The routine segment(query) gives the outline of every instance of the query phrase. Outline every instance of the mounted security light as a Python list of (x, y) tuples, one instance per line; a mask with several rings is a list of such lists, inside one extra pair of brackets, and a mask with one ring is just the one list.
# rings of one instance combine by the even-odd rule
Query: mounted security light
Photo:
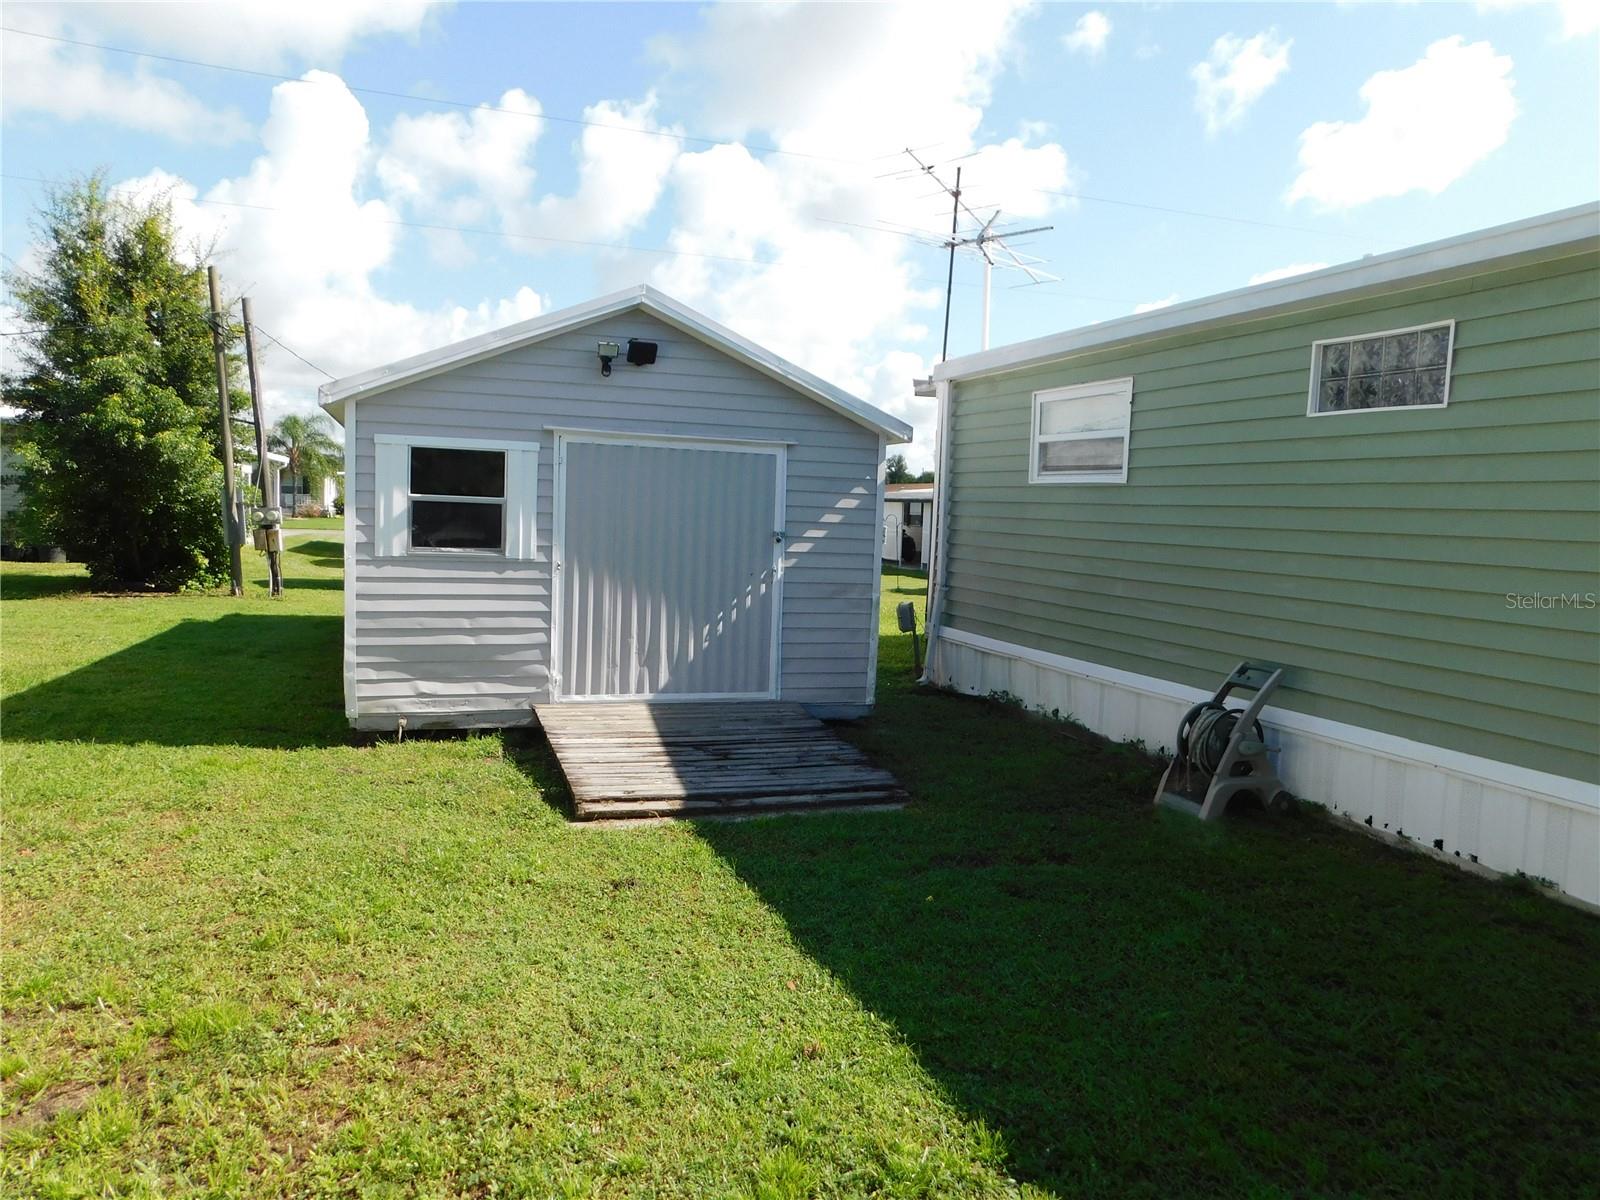
[(611, 376), (611, 365), (613, 360), (621, 354), (621, 346), (615, 341), (599, 341), (597, 345), (597, 355), (601, 364), (601, 375), (607, 377)]
[(643, 366), (655, 363), (657, 356), (657, 342), (637, 339), (629, 339), (627, 349), (626, 361), (632, 365)]

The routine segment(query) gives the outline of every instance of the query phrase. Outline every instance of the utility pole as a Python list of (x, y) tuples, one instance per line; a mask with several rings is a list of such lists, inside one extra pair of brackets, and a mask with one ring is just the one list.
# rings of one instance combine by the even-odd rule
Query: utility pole
[(225, 530), (229, 545), (232, 595), (243, 596), (243, 574), (235, 482), (235, 470), (232, 436), (232, 419), (226, 344), (224, 335), (226, 316), (221, 306), (219, 277), (215, 267), (209, 266), (208, 279), (220, 414), (221, 439), (225, 472), (224, 484)]
[[(280, 509), (277, 472), (270, 468), (266, 430), (250, 298), (244, 297), (241, 302), (248, 377), (254, 422), (257, 459), (257, 480), (265, 513)], [(269, 594), (274, 597), (282, 596), (282, 583), (279, 524), (263, 521), (263, 526), (269, 570)]]

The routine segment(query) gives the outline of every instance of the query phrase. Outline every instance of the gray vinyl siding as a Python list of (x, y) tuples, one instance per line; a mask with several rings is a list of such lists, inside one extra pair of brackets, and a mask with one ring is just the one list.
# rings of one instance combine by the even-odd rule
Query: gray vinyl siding
[[(1275, 659), (1291, 668), (1279, 700), (1290, 709), (1588, 782), (1600, 782), (1600, 610), (1587, 607), (1511, 608), (1506, 594), (1591, 595), (1600, 590), (1600, 256), (1587, 254), (1194, 333), (1161, 336), (1028, 369), (953, 385), (947, 621), (949, 627), (1206, 689), (1240, 658)], [(1306, 416), (1312, 341), (1453, 319), (1457, 322), (1448, 408)], [(1029, 485), (1031, 393), (1039, 389), (1126, 376), (1134, 379), (1128, 483), (1121, 485)]]
[[(826, 708), (866, 704), (877, 569), (876, 491), (881, 450), (878, 434), (641, 311), (635, 310), (354, 402), (355, 456), (349, 491), (353, 504), (354, 672), (361, 716), (433, 713), (525, 718), (530, 703), (547, 700), (552, 595), (550, 560), (555, 466), (552, 427), (787, 443), (786, 518), (780, 670), (782, 698)], [(437, 556), (373, 557), (375, 434), (537, 441), (536, 557), (527, 561)], [(609, 379), (600, 376), (596, 340), (626, 342), (631, 336), (659, 342), (658, 363), (638, 369), (618, 360)]]

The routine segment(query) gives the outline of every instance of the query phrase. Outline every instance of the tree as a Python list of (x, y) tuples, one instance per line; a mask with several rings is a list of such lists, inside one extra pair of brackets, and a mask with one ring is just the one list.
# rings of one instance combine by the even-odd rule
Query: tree
[(917, 475), (914, 482), (919, 483), (932, 484), (935, 479), (935, 474), (932, 469), (928, 469)]
[(898, 484), (912, 482), (913, 476), (909, 469), (905, 456), (902, 452), (889, 455), (886, 461), (886, 482)]
[(342, 448), (334, 436), (326, 417), (317, 413), (307, 416), (291, 414), (282, 418), (269, 435), (269, 448), (289, 458), (285, 473), (318, 483), (337, 473), (342, 457)]
[[(7, 273), (21, 327), (30, 330), (17, 347), (22, 370), (4, 380), (7, 402), (20, 410), (17, 429), (29, 532), (37, 539), (59, 544), (85, 563), (100, 586), (174, 588), (219, 584), (227, 569), (214, 356), (203, 255), (181, 256), (168, 200), (137, 201), (110, 194), (98, 174), (50, 192), (37, 218), (41, 266)], [(242, 408), (246, 397), (236, 392), (232, 404)]]

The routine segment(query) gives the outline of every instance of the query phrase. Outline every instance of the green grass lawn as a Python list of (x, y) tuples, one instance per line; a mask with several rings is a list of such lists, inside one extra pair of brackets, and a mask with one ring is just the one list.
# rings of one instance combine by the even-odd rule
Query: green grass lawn
[(283, 524), (284, 529), (342, 529), (344, 525), (344, 518), (339, 516), (327, 516), (323, 517), (285, 517)]
[[(269, 601), (256, 555), (246, 598), (91, 596), (77, 567), (6, 565), (0, 578), (4, 690), (3, 1193), (7, 1195), (832, 1196), (1592, 1196), (1600, 1165), (1600, 922), (1534, 894), (1397, 852), (1313, 818), (1238, 817), (1212, 828), (1149, 808), (1154, 768), (1136, 753), (989, 703), (915, 690), (905, 638), (885, 632), (878, 715), (846, 733), (897, 772), (916, 798), (905, 811), (607, 829), (568, 825), (561, 782), (539, 738), (518, 734), (351, 744), (341, 712), (339, 544), (301, 539), (287, 551), (287, 597)], [(883, 624), (920, 583), (888, 581)]]

